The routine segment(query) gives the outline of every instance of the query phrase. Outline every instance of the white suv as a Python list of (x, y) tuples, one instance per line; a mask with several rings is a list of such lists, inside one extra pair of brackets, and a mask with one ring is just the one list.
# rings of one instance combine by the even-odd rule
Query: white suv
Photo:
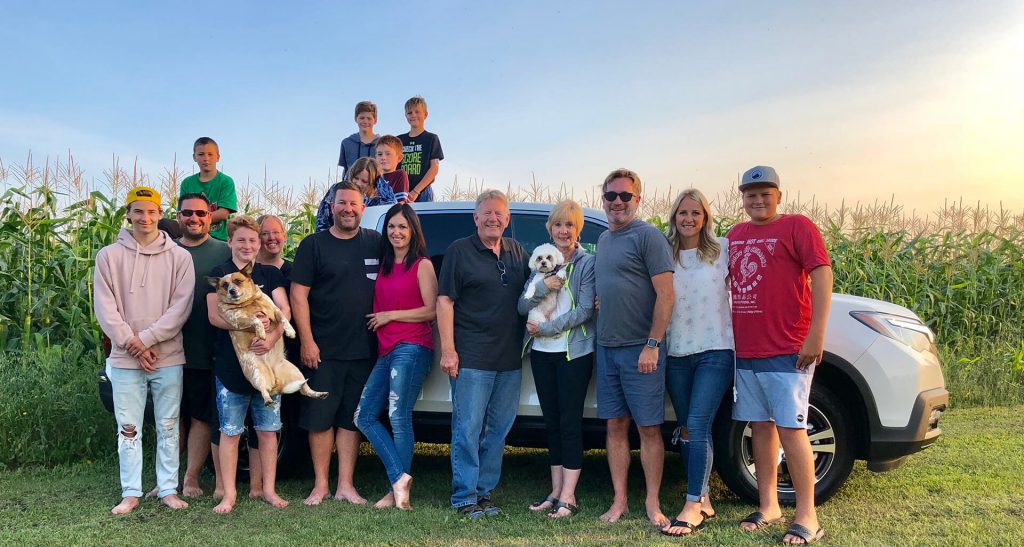
[[(856, 459), (864, 459), (872, 472), (894, 469), (909, 455), (932, 445), (940, 435), (939, 417), (949, 400), (934, 343), (934, 335), (911, 310), (891, 303), (835, 293), (832, 300), (825, 345), (825, 357), (814, 378), (808, 424), (815, 460), (817, 502), (823, 502), (833, 495), (846, 480)], [(749, 424), (730, 420), (732, 397), (726, 396), (714, 426), (715, 465), (724, 482), (740, 496), (756, 504), (757, 498)], [(452, 241), (475, 233), (472, 201), (414, 204), (422, 223), (430, 257), (439, 272), (444, 252)], [(449, 443), (451, 401), (448, 377), (435, 365), (426, 380), (414, 411), (417, 441)], [(511, 445), (545, 447), (544, 425), (530, 367), (524, 362), (522, 387), (518, 416), (507, 442)], [(551, 204), (511, 203), (512, 221), (505, 235), (519, 241), (528, 253), (549, 239), (545, 224)], [(604, 422), (597, 419), (595, 390), (592, 382), (585, 404), (584, 442), (587, 448), (604, 448)], [(584, 209), (585, 224), (580, 237), (581, 244), (593, 253), (599, 236), (607, 227), (604, 211)], [(383, 218), (389, 206), (379, 206), (366, 209), (361, 226), (384, 232)], [(780, 452), (779, 495), (783, 503), (792, 503), (795, 495), (786, 470), (784, 454)], [(667, 399), (666, 434), (675, 427), (674, 414)]]

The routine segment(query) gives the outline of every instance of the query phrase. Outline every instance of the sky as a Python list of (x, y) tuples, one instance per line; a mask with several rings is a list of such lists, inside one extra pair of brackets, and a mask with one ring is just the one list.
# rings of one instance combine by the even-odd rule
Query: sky
[(740, 172), (758, 163), (776, 167), (788, 200), (797, 194), (831, 204), (896, 200), (910, 209), (927, 212), (953, 199), (1024, 210), (1024, 4), (1018, 1), (794, 2), (458, 2), (439, 0), (431, 2), (211, 2), (207, 3), (3, 2), (0, 6), (0, 162), (20, 165), (31, 152), (36, 165), (72, 153), (87, 175), (101, 179), (115, 157), (156, 177), (174, 163), (191, 173), (191, 142), (205, 134), (220, 142), (222, 170), (239, 181), (264, 179), (298, 188), (334, 176), (340, 139), (356, 131), (352, 111), (358, 100), (371, 99), (380, 107), (378, 133), (406, 133), (403, 104), (412, 95), (423, 95), (430, 105), (426, 128), (440, 136), (445, 154), (437, 184), (527, 187), (532, 181), (589, 194), (614, 167), (631, 167), (645, 182), (645, 194), (695, 186), (710, 194), (733, 191)]

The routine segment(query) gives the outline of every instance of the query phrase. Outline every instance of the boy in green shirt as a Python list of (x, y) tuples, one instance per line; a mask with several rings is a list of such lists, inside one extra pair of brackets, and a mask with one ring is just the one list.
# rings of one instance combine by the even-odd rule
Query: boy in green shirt
[(210, 137), (201, 137), (194, 142), (193, 158), (200, 169), (199, 173), (183, 179), (178, 197), (192, 193), (204, 194), (209, 200), (211, 204), (212, 217), (211, 236), (224, 242), (228, 238), (226, 222), (231, 213), (237, 212), (237, 198), (233, 179), (216, 169), (219, 158), (219, 148), (216, 142)]

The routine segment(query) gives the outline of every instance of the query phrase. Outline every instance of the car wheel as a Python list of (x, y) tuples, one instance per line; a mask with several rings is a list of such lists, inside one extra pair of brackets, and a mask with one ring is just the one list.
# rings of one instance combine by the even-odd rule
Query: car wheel
[[(815, 484), (815, 502), (820, 504), (832, 497), (845, 482), (853, 468), (853, 440), (849, 417), (839, 398), (825, 386), (815, 386), (811, 392), (808, 420), (808, 433), (814, 458)], [(758, 498), (750, 423), (730, 420), (724, 420), (716, 433), (715, 444), (716, 467), (723, 481), (740, 497), (753, 504), (758, 504)], [(795, 505), (795, 492), (788, 469), (784, 452), (780, 447), (778, 462), (778, 493), (780, 504)]]

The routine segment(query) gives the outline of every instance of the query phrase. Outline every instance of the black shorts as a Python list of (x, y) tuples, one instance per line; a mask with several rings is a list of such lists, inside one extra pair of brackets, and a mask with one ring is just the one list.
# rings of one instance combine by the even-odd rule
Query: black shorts
[(333, 428), (339, 428), (351, 431), (357, 431), (354, 422), (354, 414), (358, 406), (364, 386), (375, 363), (375, 359), (363, 360), (323, 360), (316, 370), (309, 370), (309, 387), (316, 391), (325, 391), (329, 393), (328, 398), (321, 400), (302, 396), (300, 407), (299, 426), (311, 432), (321, 432)]
[(183, 382), (180, 414), (181, 420), (195, 419), (214, 426), (218, 426), (218, 416), (216, 408), (214, 381), (214, 370), (193, 369), (185, 368), (183, 372)]

